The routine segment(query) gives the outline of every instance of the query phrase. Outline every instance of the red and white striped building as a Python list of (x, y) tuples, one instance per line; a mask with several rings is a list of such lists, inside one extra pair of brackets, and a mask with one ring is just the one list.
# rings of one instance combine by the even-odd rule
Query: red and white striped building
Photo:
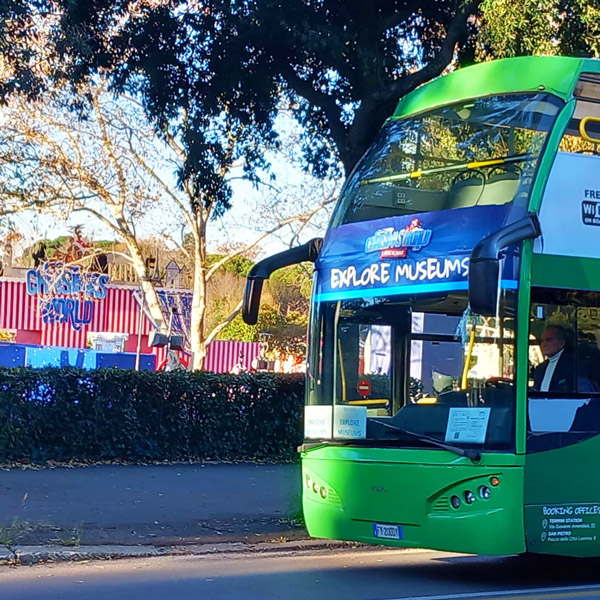
[(134, 296), (135, 289), (130, 286), (122, 286), (108, 285), (106, 299), (94, 300), (91, 323), (83, 324), (78, 331), (68, 324), (45, 323), (41, 316), (39, 296), (27, 294), (26, 283), (23, 279), (0, 278), (0, 329), (16, 331), (15, 342), (20, 343), (47, 346), (56, 346), (74, 348), (87, 348), (88, 333), (94, 332), (105, 333), (124, 333), (129, 335), (124, 348), (125, 352), (135, 352), (137, 347), (137, 337), (140, 317), (142, 319), (141, 330), (142, 352), (152, 352), (147, 343), (149, 333), (154, 329), (151, 322), (142, 312), (138, 303)]
[[(81, 324), (80, 330), (68, 324), (45, 322), (41, 315), (39, 296), (27, 294), (26, 280), (18, 278), (1, 277), (0, 282), (0, 329), (15, 332), (15, 342), (30, 345), (75, 348), (88, 348), (88, 334), (101, 333), (105, 334), (118, 333), (127, 335), (123, 348), (124, 352), (137, 352), (139, 336), (141, 353), (152, 353), (156, 355), (156, 363), (158, 367), (165, 361), (165, 348), (153, 348), (148, 345), (148, 336), (154, 329), (153, 324), (142, 311), (134, 294), (139, 293), (137, 287), (107, 284), (105, 298), (93, 300), (93, 309), (90, 322)], [(259, 355), (259, 344), (252, 342), (226, 342), (221, 341), (210, 344), (204, 369), (216, 372), (229, 372), (242, 359), (245, 368), (250, 369), (253, 359)]]

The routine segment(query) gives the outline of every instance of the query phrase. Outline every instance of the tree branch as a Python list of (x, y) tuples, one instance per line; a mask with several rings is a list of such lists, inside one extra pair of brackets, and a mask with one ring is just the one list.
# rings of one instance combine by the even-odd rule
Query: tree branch
[(309, 103), (322, 109), (327, 118), (327, 122), (333, 138), (337, 143), (342, 141), (346, 134), (346, 129), (341, 120), (341, 111), (336, 102), (335, 98), (323, 92), (316, 90), (310, 81), (302, 79), (295, 71), (291, 65), (286, 64), (281, 67), (282, 75), (290, 87), (300, 96), (306, 99)]
[(462, 5), (452, 20), (449, 26), (444, 40), (435, 56), (420, 70), (405, 76), (390, 85), (389, 91), (397, 100), (420, 85), (440, 75), (443, 71), (451, 62), (455, 52), (456, 44), (466, 35), (466, 25), (469, 17), (475, 12), (483, 0), (470, 0)]
[(205, 346), (208, 346), (223, 329), (238, 315), (241, 309), (242, 305), (242, 301), (240, 301), (235, 308), (225, 320), (215, 327), (213, 329), (205, 338)]

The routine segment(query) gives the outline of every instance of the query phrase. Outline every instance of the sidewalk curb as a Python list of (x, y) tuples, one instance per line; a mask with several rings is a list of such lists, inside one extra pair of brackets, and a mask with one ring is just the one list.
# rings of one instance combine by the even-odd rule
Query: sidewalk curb
[(16, 546), (13, 550), (0, 546), (0, 565), (31, 565), (44, 562), (61, 562), (91, 560), (108, 560), (130, 558), (139, 558), (156, 556), (195, 555), (199, 556), (213, 554), (232, 553), (258, 553), (304, 551), (311, 551), (323, 549), (357, 548), (365, 545), (356, 543), (317, 539), (306, 539), (284, 542), (261, 542), (253, 544), (238, 542), (230, 542), (215, 544), (203, 544), (187, 546), (173, 546), (169, 547), (106, 545), (84, 546), (67, 548), (63, 546)]
[(76, 561), (98, 559), (134, 558), (138, 557), (157, 556), (165, 553), (161, 549), (151, 546), (139, 546), (99, 545), (95, 546), (65, 547), (61, 546), (16, 546), (12, 551), (13, 557), (12, 564), (30, 565), (40, 562), (69, 561)]
[(361, 543), (340, 541), (324, 539), (311, 539), (309, 538), (282, 542), (278, 541), (251, 543), (235, 542), (216, 544), (205, 544), (186, 546), (176, 546), (170, 554), (186, 554), (197, 555), (231, 553), (258, 553), (302, 551), (311, 551), (323, 549), (333, 549), (367, 547), (367, 545)]
[(0, 565), (9, 563), (14, 562), (15, 558), (15, 556), (14, 552), (4, 546), (0, 546)]

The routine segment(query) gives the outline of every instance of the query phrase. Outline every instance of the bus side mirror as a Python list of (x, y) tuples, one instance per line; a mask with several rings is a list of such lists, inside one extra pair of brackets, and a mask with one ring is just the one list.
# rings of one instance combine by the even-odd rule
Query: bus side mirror
[(257, 321), (264, 278), (252, 278), (248, 277), (246, 282), (242, 307), (242, 317), (245, 323), (251, 325), (255, 325)]
[(502, 250), (521, 241), (538, 237), (541, 233), (539, 221), (535, 214), (530, 214), (523, 218), (482, 239), (475, 247), (470, 258), (468, 291), (469, 295), (469, 305), (474, 313), (484, 316), (495, 316), (498, 303), (499, 293), (500, 255)]
[(500, 263), (499, 259), (485, 259), (483, 260), (471, 260), (469, 268), (469, 303), (472, 311), (477, 314), (484, 316), (495, 316), (496, 314), (499, 296), (499, 277)]
[(303, 245), (282, 252), (260, 261), (254, 265), (248, 274), (244, 294), (242, 309), (242, 317), (245, 323), (252, 325), (257, 324), (260, 299), (264, 280), (269, 278), (270, 274), (280, 268), (306, 261), (315, 262), (322, 246), (323, 238), (316, 238)]

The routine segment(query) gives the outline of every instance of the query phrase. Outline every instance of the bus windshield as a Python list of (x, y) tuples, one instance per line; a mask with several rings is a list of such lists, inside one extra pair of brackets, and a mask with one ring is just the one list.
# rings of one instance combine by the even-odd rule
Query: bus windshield
[(441, 107), (411, 117), (389, 121), (383, 128), (377, 140), (361, 161), (349, 179), (332, 220), (332, 228), (345, 223), (376, 219), (391, 216), (483, 205), (515, 203), (526, 207), (537, 164), (547, 136), (563, 103), (557, 98), (546, 93), (522, 93), (479, 98)]
[[(486, 318), (471, 314), (467, 309), (467, 295), (462, 292), (441, 297), (413, 299), (410, 303), (397, 297), (317, 303), (313, 310), (308, 371), (307, 424), (313, 415), (331, 410), (332, 425), (330, 436), (317, 431), (314, 437), (345, 440), (377, 446), (430, 447), (440, 442), (460, 447), (490, 450), (513, 448), (515, 410), (514, 381), (514, 291), (504, 290), (498, 317)], [(309, 425), (306, 438), (313, 437)]]

